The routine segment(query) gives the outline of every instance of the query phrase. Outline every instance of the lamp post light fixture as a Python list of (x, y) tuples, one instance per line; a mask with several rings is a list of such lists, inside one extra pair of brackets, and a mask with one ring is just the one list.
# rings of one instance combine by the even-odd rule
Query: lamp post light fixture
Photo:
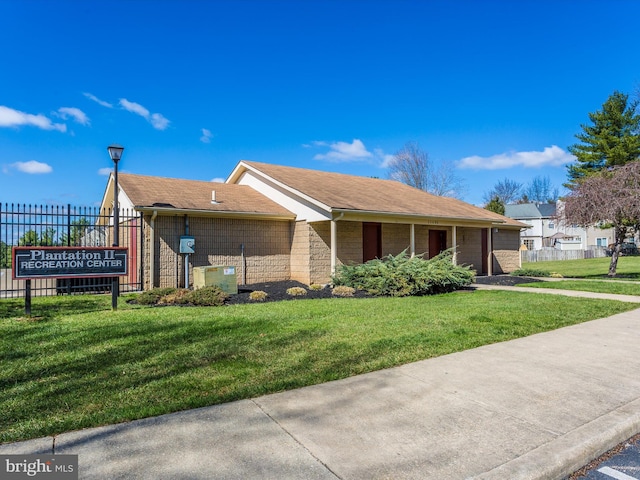
[[(107, 149), (114, 166), (114, 201), (113, 205), (114, 213), (114, 221), (113, 246), (115, 247), (119, 246), (119, 210), (118, 197), (119, 193), (118, 180), (118, 163), (121, 159), (124, 147), (118, 144), (113, 144), (107, 147)], [(117, 299), (119, 295), (119, 278), (114, 276), (112, 283), (112, 310), (117, 310)]]

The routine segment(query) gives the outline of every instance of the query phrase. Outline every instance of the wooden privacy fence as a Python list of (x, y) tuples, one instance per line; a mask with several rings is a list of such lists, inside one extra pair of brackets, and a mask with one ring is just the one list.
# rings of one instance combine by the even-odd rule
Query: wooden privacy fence
[[(113, 245), (113, 213), (110, 209), (102, 210), (96, 207), (78, 207), (54, 205), (50, 206), (0, 203), (0, 298), (19, 297), (24, 296), (26, 286), (25, 280), (12, 280), (11, 250), (15, 246), (63, 246), (86, 247), (107, 247)], [(120, 278), (120, 292), (142, 290), (143, 224), (141, 215), (133, 210), (121, 209), (119, 213), (119, 245), (129, 249), (127, 275)], [(32, 291), (34, 296), (43, 296), (72, 293), (105, 293), (111, 291), (111, 278), (47, 279), (32, 280)]]
[(582, 250), (563, 250), (553, 249), (531, 250), (521, 250), (521, 262), (539, 262), (548, 261), (571, 260), (595, 258), (607, 257), (606, 248), (592, 248), (594, 249)]

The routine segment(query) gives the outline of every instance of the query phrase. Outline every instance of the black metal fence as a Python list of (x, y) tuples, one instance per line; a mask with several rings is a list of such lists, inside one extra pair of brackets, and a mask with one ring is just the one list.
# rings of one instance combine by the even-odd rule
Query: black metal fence
[[(25, 295), (25, 280), (12, 280), (11, 252), (12, 246), (113, 246), (113, 214), (111, 210), (102, 210), (96, 207), (44, 206), (13, 204), (0, 204), (0, 298), (20, 297)], [(121, 209), (119, 213), (119, 245), (128, 247), (129, 251), (128, 275), (120, 278), (120, 292), (141, 290), (143, 282), (142, 273), (143, 246), (142, 217), (137, 212)], [(40, 296), (79, 293), (105, 293), (111, 291), (111, 278), (68, 278), (66, 279), (37, 279), (31, 281), (32, 296)]]

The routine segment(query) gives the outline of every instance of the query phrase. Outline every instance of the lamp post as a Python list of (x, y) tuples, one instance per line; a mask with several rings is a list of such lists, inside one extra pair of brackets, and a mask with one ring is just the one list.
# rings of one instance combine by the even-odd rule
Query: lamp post
[[(119, 193), (118, 182), (118, 163), (121, 158), (124, 149), (121, 145), (113, 144), (107, 147), (110, 157), (114, 164), (114, 223), (113, 246), (118, 248), (119, 244), (119, 210), (118, 197)], [(114, 276), (112, 283), (112, 310), (117, 310), (117, 300), (119, 293), (119, 278)]]

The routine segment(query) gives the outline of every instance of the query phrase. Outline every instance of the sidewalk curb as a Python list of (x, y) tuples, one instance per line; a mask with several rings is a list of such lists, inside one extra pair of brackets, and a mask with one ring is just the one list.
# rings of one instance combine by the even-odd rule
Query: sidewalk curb
[(505, 479), (536, 480), (563, 479), (620, 443), (640, 432), (640, 398), (612, 411), (525, 454), (482, 474), (471, 478), (475, 480), (501, 480)]

